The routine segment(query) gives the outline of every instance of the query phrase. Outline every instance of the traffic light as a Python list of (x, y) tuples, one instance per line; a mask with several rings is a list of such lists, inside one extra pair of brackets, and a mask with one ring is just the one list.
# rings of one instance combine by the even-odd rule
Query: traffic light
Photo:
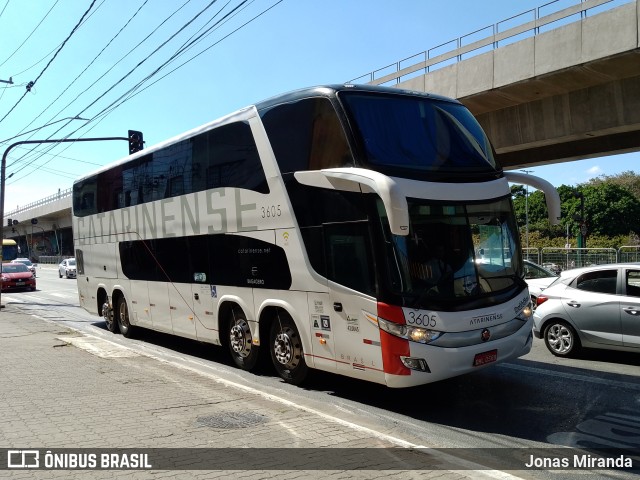
[(13, 224), (12, 219), (8, 218), (10, 219), (7, 219), (7, 226), (11, 226), (9, 227), (13, 226)]
[(143, 149), (143, 135), (141, 131), (128, 130), (129, 146), (129, 154), (135, 153)]

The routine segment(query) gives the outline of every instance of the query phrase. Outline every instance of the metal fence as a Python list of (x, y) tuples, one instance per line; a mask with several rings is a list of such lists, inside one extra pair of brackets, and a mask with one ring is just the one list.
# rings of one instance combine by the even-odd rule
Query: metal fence
[(67, 258), (71, 258), (70, 256), (52, 255), (53, 256), (45, 255), (47, 256), (43, 255), (38, 257), (38, 264), (41, 264), (56, 265), (62, 262), (62, 260)]
[(536, 248), (527, 248), (523, 249), (523, 257), (528, 260), (554, 270), (566, 270), (586, 266), (624, 262), (640, 262), (640, 246), (623, 246), (617, 249), (613, 248), (556, 248), (548, 247), (540, 249)]
[(618, 251), (618, 262), (640, 262), (640, 244), (635, 246), (622, 246)]

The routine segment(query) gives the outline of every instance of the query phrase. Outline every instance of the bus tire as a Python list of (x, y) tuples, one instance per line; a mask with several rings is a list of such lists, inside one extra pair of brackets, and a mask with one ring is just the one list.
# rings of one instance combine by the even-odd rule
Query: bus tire
[(117, 308), (114, 313), (116, 317), (119, 330), (122, 335), (127, 338), (131, 338), (134, 336), (135, 328), (130, 323), (127, 303), (123, 295), (119, 295), (117, 302)]
[(104, 318), (107, 330), (112, 333), (118, 333), (118, 326), (117, 322), (114, 317), (114, 313), (110, 306), (109, 302), (105, 300), (105, 302), (102, 306), (102, 317)]
[(228, 344), (231, 357), (235, 365), (244, 370), (250, 371), (256, 366), (259, 356), (259, 347), (253, 344), (253, 339), (247, 318), (243, 311), (239, 308), (232, 308), (229, 313)]
[(308, 373), (308, 367), (305, 362), (302, 342), (298, 331), (292, 318), (285, 312), (279, 312), (271, 325), (270, 340), (270, 350), (272, 361), (277, 372), (286, 382), (295, 385), (300, 385), (305, 379)]

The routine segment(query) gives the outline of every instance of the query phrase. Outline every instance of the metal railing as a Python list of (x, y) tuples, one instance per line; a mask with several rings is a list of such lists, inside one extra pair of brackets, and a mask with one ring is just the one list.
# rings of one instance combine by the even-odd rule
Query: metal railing
[(55, 194), (46, 197), (23, 206), (16, 208), (16, 209), (5, 214), (6, 218), (10, 218), (23, 212), (34, 208), (54, 202), (72, 195), (72, 188), (67, 188), (69, 189), (62, 190)]
[(42, 255), (37, 258), (38, 262), (38, 264), (45, 265), (56, 265), (62, 262), (62, 260), (63, 260), (67, 258), (72, 258), (71, 256), (65, 255)]
[(556, 248), (550, 247), (542, 248), (539, 264), (548, 267), (558, 267), (562, 270), (566, 270), (580, 267), (625, 262), (631, 262), (640, 261), (640, 246), (623, 246), (618, 249), (612, 248)]
[(636, 245), (634, 246), (623, 246), (618, 249), (618, 262), (640, 262), (640, 245)]
[[(546, 13), (549, 6), (556, 6), (560, 3), (567, 4), (566, 0), (554, 0), (538, 7), (521, 13), (439, 45), (348, 81), (347, 83), (367, 83), (377, 85), (385, 85), (391, 82), (400, 83), (404, 77), (408, 79), (420, 74), (425, 74), (437, 69), (463, 60), (465, 55), (472, 56), (490, 50), (494, 50), (508, 43), (539, 34), (544, 27), (556, 24), (553, 28), (572, 22), (571, 17), (585, 18), (589, 10), (608, 4), (608, 9), (637, 0), (570, 0), (574, 5), (550, 13)], [(523, 23), (503, 30), (507, 26), (524, 18), (533, 18)], [(475, 40), (480, 34), (485, 36)]]

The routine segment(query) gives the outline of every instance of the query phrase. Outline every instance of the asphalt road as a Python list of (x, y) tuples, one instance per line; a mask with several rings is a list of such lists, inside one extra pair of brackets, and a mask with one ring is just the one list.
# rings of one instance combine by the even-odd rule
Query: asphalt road
[[(589, 350), (576, 359), (559, 359), (549, 354), (542, 340), (534, 339), (533, 351), (525, 357), (468, 375), (416, 388), (396, 390), (317, 371), (303, 388), (285, 384), (271, 371), (252, 374), (234, 368), (222, 348), (148, 331), (138, 339), (130, 340), (106, 331), (102, 320), (85, 312), (78, 304), (76, 281), (58, 277), (56, 269), (43, 267), (38, 269), (38, 289), (34, 292), (2, 293), (2, 302), (20, 302), (30, 313), (127, 346), (166, 361), (180, 363), (193, 369), (216, 374), (236, 384), (310, 406), (332, 416), (423, 446), (449, 448), (545, 447), (614, 448), (634, 449), (640, 454), (640, 354)], [(485, 461), (492, 451), (464, 452), (475, 461)], [(547, 471), (526, 472), (533, 478), (555, 478)], [(584, 472), (567, 472), (561, 478), (585, 478)], [(612, 478), (630, 475), (623, 472), (613, 472)]]

